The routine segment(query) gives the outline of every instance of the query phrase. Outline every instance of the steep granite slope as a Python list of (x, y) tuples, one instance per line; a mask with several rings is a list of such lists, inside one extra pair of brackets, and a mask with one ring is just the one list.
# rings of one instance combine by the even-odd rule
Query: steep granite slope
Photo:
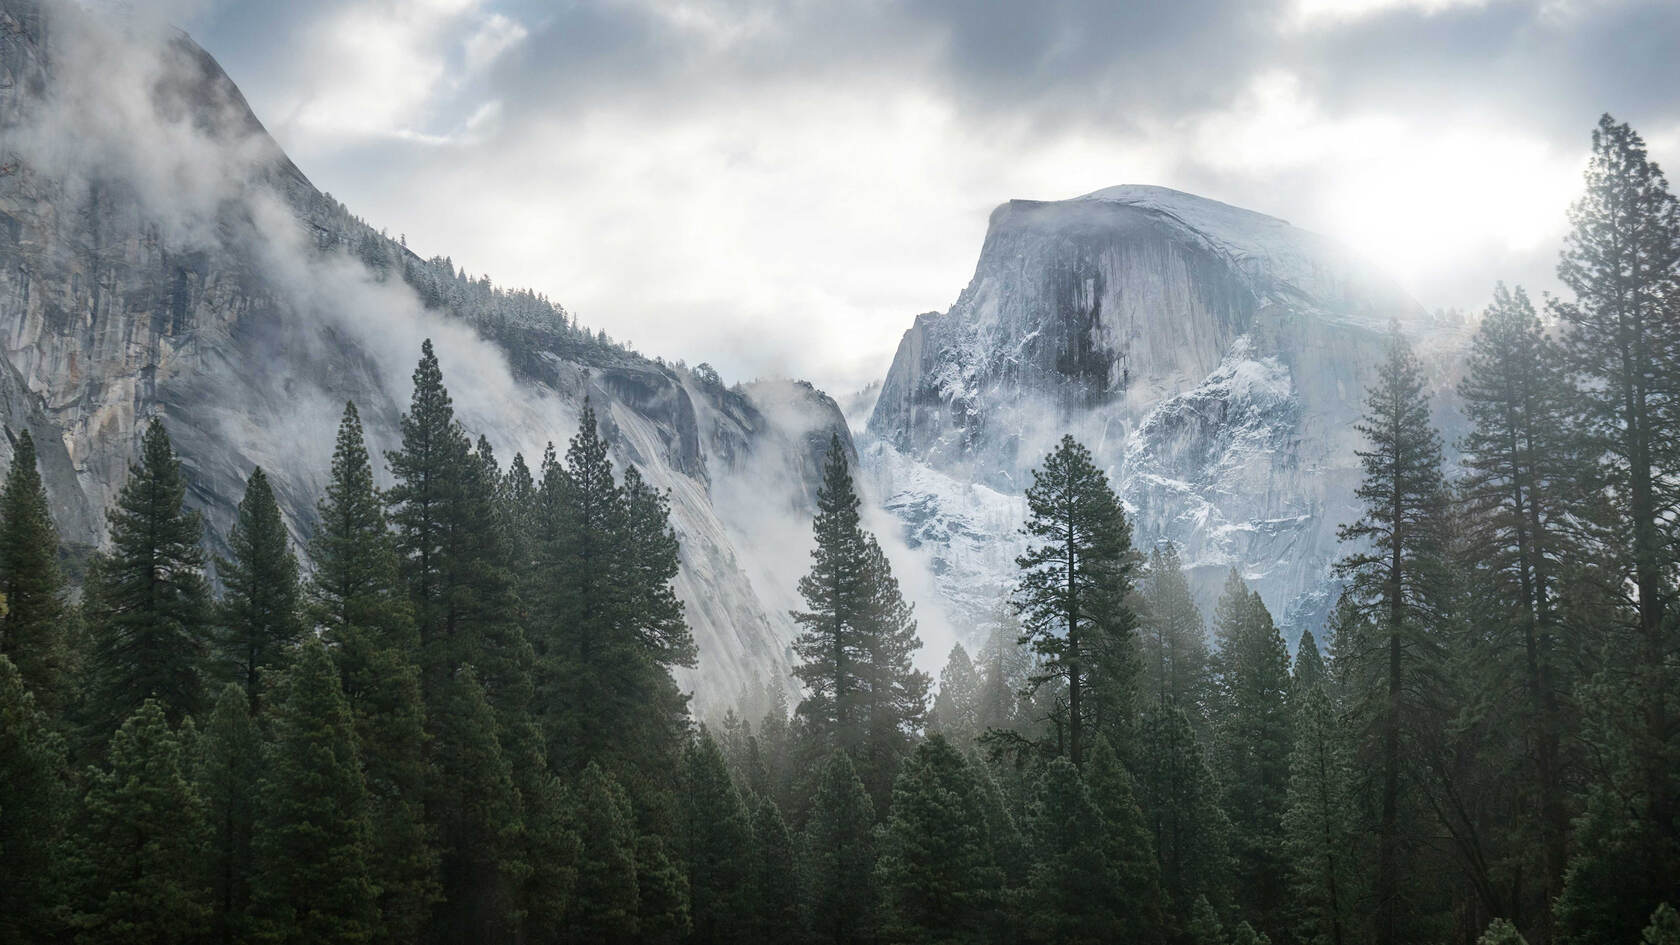
[[(846, 432), (837, 404), (804, 384), (725, 388), (714, 379), (615, 346), (543, 298), (470, 279), (446, 259), (422, 260), (317, 191), (275, 144), (212, 58), (183, 35), (152, 36), (88, 17), (74, 5), (0, 0), (0, 405), (6, 430), (0, 460), (8, 458), (16, 431), (28, 427), (40, 445), (55, 515), (67, 541), (86, 549), (104, 538), (103, 509), (121, 484), (146, 417), (162, 415), (190, 471), (191, 501), (204, 512), (213, 544), (225, 536), (246, 475), (258, 464), (270, 472), (295, 538), (307, 539), (343, 403), (356, 400), (376, 451), (393, 448), (421, 338), (433, 337), (462, 422), (487, 436), (504, 462), (517, 449), (533, 462), (550, 440), (563, 450), (584, 396), (594, 399), (619, 463), (634, 463), (654, 485), (670, 490), (684, 557), (679, 587), (700, 645), (702, 665), (685, 681), (710, 698), (732, 698), (750, 673), (785, 673), (791, 629), (781, 605), (767, 606), (753, 536), (767, 512), (803, 517), (829, 431)], [(757, 495), (756, 503), (715, 504), (714, 491), (726, 480)]]
[(1206, 606), (1227, 569), (1236, 566), (1295, 631), (1319, 621), (1331, 602), (1336, 527), (1356, 516), (1357, 436), (1352, 429), (1391, 318), (1417, 336), (1437, 331), (1427, 314), (1403, 292), (1323, 239), (1274, 218), (1159, 187), (1124, 186), (1060, 202), (1012, 201), (994, 210), (973, 279), (948, 312), (919, 315), (901, 343), (869, 420), (864, 456), (876, 488), (931, 564), (957, 624), (983, 623), (1007, 588), (1029, 471), (1066, 431), (1085, 441), (1114, 480), (1132, 514), (1139, 545), (1167, 539), (1179, 544)]

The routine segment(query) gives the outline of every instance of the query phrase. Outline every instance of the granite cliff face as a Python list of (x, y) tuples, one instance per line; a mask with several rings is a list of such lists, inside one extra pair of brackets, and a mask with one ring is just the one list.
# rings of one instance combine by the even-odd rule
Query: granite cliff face
[[(394, 447), (421, 338), (433, 337), (458, 414), (469, 430), (486, 435), (504, 462), (518, 449), (533, 463), (549, 440), (564, 449), (585, 396), (592, 398), (620, 464), (633, 462), (654, 485), (669, 490), (684, 557), (679, 587), (702, 654), (699, 669), (682, 680), (702, 700), (732, 698), (751, 673), (785, 674), (791, 630), (783, 607), (768, 605), (754, 536), (770, 512), (807, 521), (815, 476), (832, 431), (848, 436), (838, 405), (806, 384), (772, 384), (726, 389), (713, 376), (638, 355), (581, 326), (556, 304), (469, 278), (446, 259), (423, 260), (317, 191), (271, 139), (215, 61), (183, 35), (151, 36), (90, 18), (72, 5), (0, 0), (0, 409), (6, 433), (0, 460), (8, 459), (16, 432), (27, 427), (40, 447), (49, 494), (65, 541), (86, 551), (104, 539), (103, 510), (121, 485), (145, 420), (161, 415), (188, 469), (192, 503), (204, 512), (210, 542), (221, 545), (250, 469), (260, 464), (273, 479), (291, 530), (301, 545), (310, 532), (344, 401), (359, 404), (375, 455)], [(723, 482), (755, 494), (753, 503), (714, 501)]]
[(1125, 185), (1060, 202), (1012, 201), (994, 210), (973, 279), (948, 312), (922, 314), (904, 336), (868, 422), (864, 458), (878, 491), (933, 568), (955, 624), (979, 625), (1008, 589), (1030, 471), (1067, 431), (1090, 447), (1128, 504), (1139, 546), (1167, 539), (1178, 544), (1205, 608), (1227, 569), (1238, 568), (1292, 632), (1317, 624), (1332, 602), (1336, 527), (1358, 515), (1352, 493), (1359, 479), (1355, 422), (1389, 322), (1396, 318), (1410, 335), (1435, 337), (1440, 328), (1404, 293), (1325, 240), (1274, 218), (1162, 188)]

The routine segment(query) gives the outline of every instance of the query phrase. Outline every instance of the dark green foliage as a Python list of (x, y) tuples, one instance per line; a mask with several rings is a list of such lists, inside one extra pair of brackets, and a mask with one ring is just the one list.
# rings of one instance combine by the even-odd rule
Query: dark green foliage
[(516, 854), (522, 803), (497, 735), (496, 716), (475, 673), (469, 666), (444, 683), (433, 711), (433, 732), (430, 744), (433, 774), (426, 803), (427, 816), (437, 833), (443, 901), (434, 909), (429, 939), (440, 943), (490, 940), (506, 932), (517, 879), (526, 867)]
[(218, 559), (217, 568), (225, 589), (219, 608), (220, 625), (216, 640), (217, 658), (224, 676), (238, 683), (246, 693), (253, 713), (258, 712), (269, 674), (283, 671), (304, 631), (297, 560), (291, 550), (288, 535), (268, 479), (260, 467), (251, 472), (228, 542), (233, 552), (232, 559)]
[(1593, 771), (1557, 912), (1563, 941), (1589, 943), (1631, 940), (1645, 914), (1672, 896), (1680, 881), (1680, 712), (1680, 623), (1673, 610), (1678, 549), (1673, 511), (1680, 495), (1680, 207), (1637, 133), (1605, 115), (1595, 131), (1583, 198), (1575, 204), (1558, 274), (1575, 299), (1552, 304), (1565, 326), (1561, 347), (1577, 381), (1578, 431), (1596, 462), (1593, 472), (1604, 500), (1582, 510), (1612, 574), (1607, 588), (1616, 598), (1595, 621), (1608, 635), (1604, 664), (1579, 690)]
[(92, 738), (102, 739), (148, 699), (155, 699), (173, 722), (202, 708), (204, 667), (211, 610), (209, 588), (204, 576), (200, 517), (183, 506), (187, 484), (162, 423), (154, 418), (146, 428), (139, 461), (130, 467), (129, 477), (108, 514), (111, 547), (95, 558), (89, 573), (86, 604), (93, 644), (86, 715)]
[(573, 908), (567, 911), (565, 940), (586, 945), (618, 945), (636, 942), (641, 909), (638, 885), (636, 833), (629, 802), (622, 789), (598, 765), (591, 763), (584, 770), (576, 797), (573, 828), (579, 840), (580, 848)]
[(181, 736), (171, 729), (163, 703), (148, 698), (114, 735), (107, 751), (109, 768), (89, 770), (87, 790), (72, 841), (72, 863), (77, 889), (72, 909), (77, 942), (92, 945), (174, 945), (200, 941), (207, 934), (212, 913), (210, 888), (202, 856), (210, 841), (203, 803), (193, 788), (186, 769)]
[(1002, 875), (993, 861), (980, 786), (962, 756), (943, 736), (935, 734), (919, 746), (903, 763), (894, 787), (892, 810), (879, 835), (876, 874), (882, 905), (882, 932), (889, 941), (911, 943), (973, 941), (994, 924), (993, 911), (998, 907)]
[(1666, 902), (1657, 907), (1641, 936), (1641, 945), (1680, 945), (1680, 914)]
[(802, 934), (800, 911), (801, 894), (797, 859), (793, 838), (778, 808), (769, 797), (760, 797), (753, 811), (754, 856), (750, 868), (749, 884), (753, 894), (753, 908), (749, 918), (749, 941), (792, 943), (799, 941)]
[(259, 878), (254, 887), (253, 902), (261, 940), (290, 943), (362, 943), (373, 939), (379, 917), (369, 866), (372, 833), (352, 714), (341, 692), (337, 671), (323, 643), (313, 640), (303, 646), (275, 698), (272, 744), (261, 794), (262, 803), (255, 842)]
[(0, 654), (11, 661), (43, 711), (55, 714), (64, 703), (74, 661), (66, 631), (65, 583), (57, 564), (58, 539), (37, 465), (36, 452), (30, 433), (23, 429), (16, 440), (12, 460), (0, 499), (0, 591), (5, 605), (0, 611)]
[(637, 941), (651, 945), (674, 945), (685, 940), (692, 928), (687, 880), (684, 870), (669, 852), (661, 835), (643, 833), (638, 837), (635, 844), (639, 914)]
[(1291, 684), (1287, 648), (1262, 600), (1232, 570), (1217, 608), (1215, 625), (1219, 648), (1215, 662), (1218, 683), (1214, 703), (1215, 758), (1224, 783), (1223, 806), (1232, 828), (1229, 837), (1235, 879), (1235, 901), (1241, 912), (1271, 934), (1281, 931), (1287, 864), (1282, 848), (1292, 729), (1288, 698)]
[(1502, 918), (1498, 918), (1490, 922), (1482, 934), (1477, 940), (1477, 945), (1528, 945), (1526, 940), (1512, 923)]
[(1218, 785), (1208, 766), (1205, 753), (1186, 714), (1172, 704), (1162, 704), (1145, 712), (1140, 726), (1135, 772), (1139, 801), (1160, 862), (1161, 883), (1170, 914), (1182, 918), (1187, 917), (1198, 895), (1221, 896), (1228, 874), (1227, 821), (1218, 803)]
[(250, 909), (256, 870), (254, 843), (258, 811), (262, 805), (259, 790), (265, 775), (263, 737), (250, 710), (247, 693), (238, 683), (229, 683), (216, 703), (197, 739), (194, 778), (197, 792), (203, 801), (211, 840), (205, 861), (210, 877), (212, 911), (211, 936), (216, 943), (247, 942), (254, 931)]
[(799, 661), (794, 673), (804, 682), (808, 693), (797, 709), (818, 752), (839, 749), (850, 752), (877, 808), (889, 805), (893, 773), (926, 715), (929, 677), (913, 667), (912, 657), (919, 644), (910, 605), (904, 601), (887, 559), (875, 538), (860, 527), (856, 496), (844, 448), (837, 434), (830, 439), (813, 527), (815, 538), (811, 569), (798, 584), (807, 609), (791, 615), (801, 629), (793, 645)]
[(56, 847), (69, 812), (65, 751), (62, 741), (51, 729), (51, 720), (37, 705), (22, 676), (6, 656), (0, 654), (0, 940), (29, 945), (57, 940), (61, 927), (60, 850)]
[(1116, 733), (1128, 714), (1135, 667), (1131, 637), (1135, 621), (1127, 602), (1134, 566), (1130, 526), (1105, 474), (1095, 466), (1087, 449), (1068, 435), (1033, 473), (1033, 484), (1027, 491), (1029, 517), (1023, 532), (1034, 544), (1016, 561), (1021, 572), (1015, 599), (1023, 620), (1022, 644), (1030, 643), (1043, 662), (1031, 681), (1034, 689), (1052, 681), (1066, 687), (1066, 705), (1055, 713), (1065, 721), (1065, 754), (1077, 767), (1082, 765), (1088, 728)]
[(1305, 945), (1342, 945), (1353, 940), (1352, 907), (1360, 898), (1356, 881), (1350, 808), (1353, 802), (1347, 745), (1327, 689), (1327, 683), (1312, 635), (1303, 634), (1298, 653), (1291, 702), (1294, 730), (1290, 755), (1287, 806), (1283, 816), (1283, 855), (1289, 892), (1288, 907), (1295, 920), (1296, 937)]
[(750, 918), (751, 902), (749, 881), (754, 857), (752, 828), (746, 808), (732, 780), (716, 742), (703, 730), (700, 737), (684, 751), (680, 796), (683, 830), (683, 858), (686, 863), (693, 932), (690, 940), (697, 943), (728, 943), (744, 939)]
[(1030, 941), (1074, 945), (1127, 941), (1129, 917), (1123, 913), (1134, 904), (1124, 900), (1109, 864), (1109, 842), (1102, 813), (1092, 800), (1077, 770), (1068, 759), (1055, 758), (1045, 767), (1033, 800), (1028, 822), (1035, 855), (1026, 893), (1025, 932)]
[(1342, 540), (1364, 545), (1337, 566), (1350, 581), (1350, 598), (1372, 623), (1371, 633), (1342, 640), (1361, 700), (1350, 708), (1361, 730), (1359, 761), (1370, 768), (1377, 849), (1373, 938), (1380, 945), (1394, 945), (1421, 934), (1415, 923), (1424, 912), (1406, 879), (1420, 874), (1408, 860), (1419, 823), (1405, 795), (1408, 765), (1419, 743), (1433, 739), (1439, 727), (1439, 677), (1442, 665), (1441, 623), (1447, 580), (1443, 521), (1447, 500), (1443, 479), (1440, 439), (1431, 425), (1421, 368), (1396, 324), (1391, 329), (1388, 354), (1367, 397), (1367, 412), (1358, 429), (1369, 445), (1358, 453), (1366, 474), (1356, 495), (1365, 507), (1361, 519), (1341, 529)]
[(929, 719), (929, 728), (936, 730), (958, 743), (969, 743), (981, 733), (979, 720), (981, 676), (965, 648), (959, 643), (954, 644), (945, 666), (940, 675), (940, 683)]
[(628, 789), (640, 813), (664, 804), (687, 732), (686, 700), (671, 680), (669, 668), (694, 662), (693, 643), (670, 585), (678, 566), (665, 498), (650, 490), (632, 470), (626, 470), (624, 486), (619, 485), (593, 410), (587, 402), (562, 466), (552, 455), (545, 460), (537, 502), (535, 556), (542, 583), (532, 607), (531, 638), (538, 663), (537, 688), (550, 761), (559, 771), (575, 771), (592, 762), (601, 764)]
[(825, 765), (814, 799), (811, 818), (805, 829), (803, 875), (807, 923), (815, 941), (840, 945), (872, 941), (877, 927), (878, 895), (874, 880), (875, 864), (873, 837), (876, 816), (868, 794), (846, 752), (836, 750)]
[(565, 917), (572, 906), (581, 851), (580, 841), (573, 829), (573, 798), (558, 778), (544, 772), (537, 775), (532, 789), (521, 792), (523, 819), (521, 847), (527, 866), (527, 872), (520, 890), (523, 941), (535, 943), (565, 941)]
[(1120, 920), (1124, 927), (1123, 940), (1138, 943), (1161, 942), (1166, 934), (1159, 865), (1151, 836), (1137, 802), (1133, 779), (1105, 738), (1098, 737), (1087, 761), (1084, 779), (1093, 803), (1102, 817), (1108, 871)]

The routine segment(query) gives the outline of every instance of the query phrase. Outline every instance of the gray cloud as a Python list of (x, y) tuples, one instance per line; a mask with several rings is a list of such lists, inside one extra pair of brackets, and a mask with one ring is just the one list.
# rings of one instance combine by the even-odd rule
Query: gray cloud
[[(1475, 306), (1496, 278), (1546, 283), (1593, 120), (1608, 109), (1646, 131), (1660, 160), (1680, 153), (1680, 4), (1653, 0), (1357, 0), (1350, 14), (1323, 13), (1325, 0), (1185, 0), (1170, 2), (928, 0), (854, 3), (472, 0), (275, 4), (223, 0), (187, 20), (189, 28), (225, 65), (306, 172), (361, 214), (500, 282), (532, 285), (652, 353), (714, 362), (730, 377), (793, 373), (843, 393), (879, 375), (913, 313), (947, 306), (966, 281), (990, 207), (1014, 196), (1058, 198), (1125, 181), (1172, 185), (1271, 213), (1349, 241), (1393, 270), (1428, 306)], [(476, 72), (468, 68), (470, 42), (501, 17), (520, 36)]]

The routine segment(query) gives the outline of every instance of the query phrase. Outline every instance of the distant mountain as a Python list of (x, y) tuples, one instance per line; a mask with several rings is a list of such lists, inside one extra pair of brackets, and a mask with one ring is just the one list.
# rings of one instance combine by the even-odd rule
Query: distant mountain
[(58, 524), (67, 542), (86, 550), (104, 538), (103, 509), (121, 485), (146, 418), (162, 416), (190, 472), (190, 503), (203, 510), (212, 543), (223, 542), (248, 473), (259, 464), (269, 473), (299, 545), (312, 531), (338, 419), (347, 398), (357, 402), (376, 451), (393, 449), (421, 339), (433, 336), (459, 415), (471, 432), (486, 434), (504, 464), (517, 449), (534, 465), (549, 440), (564, 451), (585, 396), (593, 399), (619, 464), (632, 463), (657, 487), (670, 490), (684, 561), (678, 585), (702, 653), (699, 669), (681, 679), (707, 699), (730, 701), (752, 674), (786, 675), (790, 634), (784, 588), (767, 583), (804, 555), (763, 540), (767, 528), (807, 522), (821, 453), (835, 431), (851, 443), (838, 405), (806, 384), (783, 382), (724, 388), (715, 377), (637, 354), (579, 325), (563, 308), (531, 293), (506, 291), (458, 270), (448, 258), (421, 259), (317, 190), (268, 135), (236, 87), (211, 57), (183, 34), (148, 35), (138, 26), (96, 21), (74, 4), (0, 0), (0, 417), (6, 429), (0, 460), (8, 458), (16, 431), (29, 428), (38, 444)]
[[(1177, 543), (1206, 608), (1228, 569), (1236, 567), (1295, 636), (1322, 621), (1337, 591), (1330, 567), (1339, 553), (1335, 529), (1359, 514), (1352, 494), (1360, 478), (1354, 426), (1390, 320), (1424, 342), (1446, 390), (1458, 340), (1396, 286), (1327, 240), (1272, 217), (1164, 188), (1122, 185), (1063, 202), (1013, 200), (994, 210), (973, 278), (949, 311), (920, 315), (904, 335), (868, 421), (863, 460), (875, 488), (932, 568), (954, 625), (983, 625), (1009, 588), (1030, 471), (1067, 431), (1088, 445), (1120, 489), (1141, 547), (1163, 539)], [(1442, 418), (1453, 424), (1451, 404), (1443, 400)]]

